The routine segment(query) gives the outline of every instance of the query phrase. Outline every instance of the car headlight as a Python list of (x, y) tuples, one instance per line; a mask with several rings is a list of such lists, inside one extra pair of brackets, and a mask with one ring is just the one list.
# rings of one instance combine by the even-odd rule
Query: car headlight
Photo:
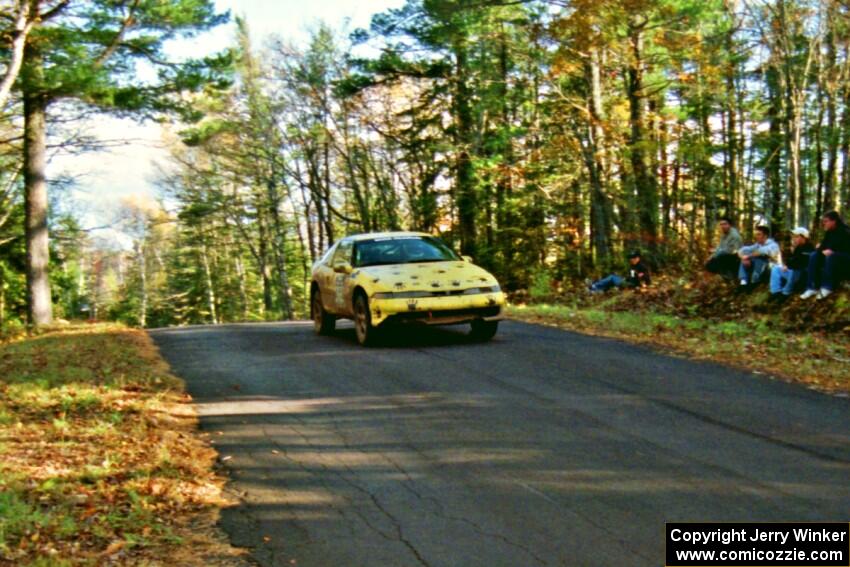
[(500, 286), (498, 284), (491, 286), (485, 286), (467, 289), (464, 292), (465, 295), (474, 295), (486, 293), (496, 293), (501, 291)]

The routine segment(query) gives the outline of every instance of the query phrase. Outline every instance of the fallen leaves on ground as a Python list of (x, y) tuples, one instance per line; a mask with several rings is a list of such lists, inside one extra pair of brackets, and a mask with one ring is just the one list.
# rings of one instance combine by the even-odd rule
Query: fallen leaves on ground
[(0, 564), (101, 565), (243, 565), (240, 555), (213, 527), (220, 507), (226, 504), (221, 491), (222, 482), (212, 470), (216, 454), (197, 434), (194, 413), (180, 381), (172, 377), (146, 333), (115, 325), (71, 326), (0, 346)]

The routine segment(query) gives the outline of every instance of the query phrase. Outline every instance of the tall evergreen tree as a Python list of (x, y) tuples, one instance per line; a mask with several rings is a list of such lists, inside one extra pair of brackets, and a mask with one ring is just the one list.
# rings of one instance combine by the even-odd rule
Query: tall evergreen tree
[[(201, 60), (175, 61), (164, 51), (166, 40), (196, 33), (226, 21), (228, 14), (216, 14), (211, 0), (177, 0), (166, 2), (154, 0), (88, 0), (77, 2), (34, 0), (31, 4), (31, 17), (35, 23), (25, 40), (23, 64), (18, 86), (23, 102), (24, 124), (24, 170), (26, 205), (27, 280), (28, 318), (32, 325), (45, 325), (53, 319), (48, 268), (49, 259), (47, 211), (46, 142), (49, 106), (56, 101), (73, 100), (108, 111), (129, 115), (149, 116), (164, 111), (183, 111), (187, 117), (192, 114), (177, 95), (198, 90), (209, 84), (221, 83), (229, 66), (227, 55), (214, 56)], [(137, 61), (158, 69), (158, 79), (150, 84), (137, 79)]]

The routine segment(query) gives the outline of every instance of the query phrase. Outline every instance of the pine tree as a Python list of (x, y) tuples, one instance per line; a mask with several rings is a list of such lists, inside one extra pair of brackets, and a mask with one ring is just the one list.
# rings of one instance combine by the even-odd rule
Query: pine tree
[[(166, 3), (155, 0), (89, 0), (77, 3), (36, 0), (31, 3), (31, 17), (36, 23), (26, 37), (23, 65), (17, 86), (22, 97), (25, 130), (23, 155), (26, 203), (26, 219), (28, 320), (33, 325), (48, 324), (53, 318), (48, 270), (49, 258), (47, 213), (46, 138), (49, 105), (60, 100), (72, 100), (104, 110), (124, 115), (151, 116), (164, 111), (181, 111), (187, 118), (193, 114), (176, 95), (200, 89), (209, 84), (222, 84), (230, 62), (227, 54), (183, 62), (172, 61), (164, 51), (165, 40), (208, 29), (225, 21), (228, 14), (216, 14), (211, 0), (176, 0)], [(133, 77), (140, 60), (159, 69), (159, 80), (148, 85)]]

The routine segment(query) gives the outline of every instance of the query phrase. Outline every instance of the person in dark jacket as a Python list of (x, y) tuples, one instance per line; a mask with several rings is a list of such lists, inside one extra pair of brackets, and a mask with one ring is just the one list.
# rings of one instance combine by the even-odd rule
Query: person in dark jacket
[(650, 271), (641, 260), (641, 254), (638, 250), (629, 254), (629, 269), (627, 277), (624, 278), (616, 274), (612, 274), (593, 283), (590, 287), (590, 292), (603, 292), (614, 287), (621, 287), (642, 288), (651, 284)]
[(850, 227), (844, 222), (836, 211), (830, 211), (823, 215), (822, 222), (825, 231), (823, 239), (814, 252), (810, 257), (808, 268), (808, 282), (807, 289), (800, 297), (805, 300), (814, 297), (823, 299), (830, 295), (841, 280), (850, 276)]
[(801, 226), (792, 231), (792, 254), (788, 257), (784, 265), (773, 266), (770, 276), (770, 298), (774, 301), (784, 301), (792, 294), (797, 283), (805, 280), (806, 272), (809, 261), (809, 257), (814, 251), (814, 245), (809, 241), (809, 230)]

